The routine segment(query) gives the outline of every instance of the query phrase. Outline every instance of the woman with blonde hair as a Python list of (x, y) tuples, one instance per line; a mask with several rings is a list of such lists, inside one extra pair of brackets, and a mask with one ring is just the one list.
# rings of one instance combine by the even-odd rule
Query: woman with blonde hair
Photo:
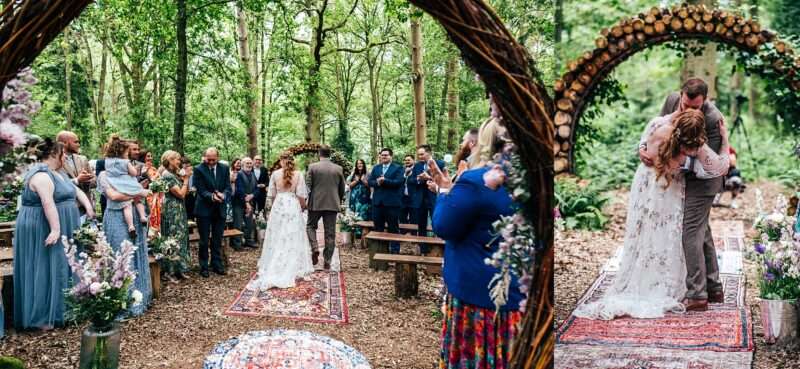
[(685, 303), (687, 270), (682, 241), (685, 187), (684, 176), (680, 168), (689, 156), (697, 156), (697, 161), (694, 170), (698, 178), (713, 178), (726, 174), (729, 164), (728, 131), (720, 119), (720, 128), (722, 139), (721, 155), (716, 154), (706, 143), (705, 122), (704, 114), (698, 110), (690, 109), (653, 119), (644, 133), (647, 155), (655, 159), (653, 167), (641, 164), (635, 174), (630, 193), (623, 250), (619, 269), (609, 289), (597, 300), (579, 305), (573, 314), (584, 318), (608, 320), (623, 316), (638, 318), (659, 318), (670, 312), (686, 312)]
[(188, 246), (188, 240), (189, 236), (186, 210), (184, 200), (189, 192), (189, 178), (192, 174), (191, 166), (183, 170), (181, 156), (177, 151), (168, 150), (161, 155), (160, 163), (164, 170), (161, 177), (167, 188), (167, 193), (161, 194), (164, 198), (161, 202), (161, 236), (165, 239), (171, 238), (176, 240), (180, 246), (177, 260), (164, 262), (164, 269), (166, 273), (180, 279), (185, 279), (184, 275), (189, 269), (191, 258)]

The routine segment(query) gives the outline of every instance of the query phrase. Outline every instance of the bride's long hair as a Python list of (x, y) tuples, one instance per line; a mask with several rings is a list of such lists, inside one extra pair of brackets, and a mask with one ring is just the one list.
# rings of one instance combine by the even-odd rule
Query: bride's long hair
[(283, 178), (284, 182), (287, 187), (291, 187), (292, 182), (293, 174), (295, 170), (295, 164), (293, 155), (289, 152), (283, 152), (280, 156), (280, 160), (283, 161), (285, 160), (285, 164), (283, 167)]
[(680, 155), (682, 149), (692, 150), (698, 149), (704, 145), (707, 139), (705, 128), (705, 116), (700, 110), (689, 109), (673, 115), (672, 122), (673, 130), (669, 138), (660, 145), (655, 163), (656, 179), (665, 178), (667, 188), (671, 183), (673, 176), (672, 171), (669, 167), (670, 161)]

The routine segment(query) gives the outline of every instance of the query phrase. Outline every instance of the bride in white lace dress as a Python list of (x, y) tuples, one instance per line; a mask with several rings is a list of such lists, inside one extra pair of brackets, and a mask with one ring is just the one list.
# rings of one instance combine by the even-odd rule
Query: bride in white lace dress
[(577, 307), (574, 313), (577, 317), (608, 320), (623, 316), (638, 318), (653, 318), (662, 317), (668, 312), (684, 312), (686, 307), (681, 303), (686, 293), (686, 264), (682, 244), (684, 193), (684, 178), (679, 168), (688, 156), (697, 156), (697, 165), (693, 166), (696, 175), (701, 178), (711, 178), (723, 175), (727, 172), (729, 164), (729, 149), (727, 129), (720, 120), (722, 147), (718, 156), (706, 143), (704, 114), (697, 110), (688, 110), (653, 119), (644, 133), (643, 141), (646, 137), (648, 157), (656, 158), (653, 168), (639, 164), (631, 187), (624, 242), (620, 266), (611, 285), (599, 299), (593, 298)]
[(295, 286), (296, 278), (305, 278), (315, 270), (311, 260), (311, 249), (306, 230), (306, 223), (303, 212), (308, 194), (305, 182), (301, 173), (296, 171), (293, 156), (288, 153), (283, 153), (280, 158), (282, 168), (272, 172), (268, 189), (268, 199), (272, 205), (267, 223), (266, 234), (261, 256), (258, 263), (258, 273), (254, 287), (261, 290), (265, 290), (273, 287), (286, 288)]

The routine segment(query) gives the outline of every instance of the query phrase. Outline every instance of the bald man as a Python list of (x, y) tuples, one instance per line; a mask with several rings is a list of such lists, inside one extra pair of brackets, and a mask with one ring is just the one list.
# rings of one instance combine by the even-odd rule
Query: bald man
[(199, 253), (200, 273), (203, 278), (209, 278), (209, 245), (211, 253), (211, 269), (218, 275), (227, 275), (222, 260), (222, 238), (226, 220), (227, 208), (226, 199), (230, 198), (232, 189), (231, 188), (229, 168), (218, 161), (218, 151), (213, 147), (206, 150), (204, 157), (204, 162), (196, 167), (193, 173), (193, 183), (197, 191), (197, 197), (194, 211), (197, 219), (200, 249)]
[[(64, 145), (65, 157), (62, 173), (68, 176), (79, 189), (86, 194), (92, 204), (94, 203), (93, 192), (91, 189), (96, 187), (96, 178), (92, 170), (86, 157), (79, 154), (80, 150), (80, 144), (78, 136), (74, 133), (69, 131), (62, 131), (57, 134), (56, 139)], [(80, 205), (81, 215), (87, 211)]]

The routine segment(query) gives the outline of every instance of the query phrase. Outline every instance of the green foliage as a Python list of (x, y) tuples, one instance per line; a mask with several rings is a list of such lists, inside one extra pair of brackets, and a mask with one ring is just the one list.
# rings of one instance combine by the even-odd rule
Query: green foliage
[(577, 178), (558, 178), (555, 183), (555, 195), (556, 204), (562, 219), (564, 219), (566, 227), (570, 229), (586, 229), (595, 230), (604, 228), (609, 219), (603, 212), (603, 208), (609, 199), (599, 191), (597, 187), (591, 185), (587, 186), (579, 184)]
[(4, 356), (0, 356), (0, 368), (7, 369), (25, 369), (26, 367), (23, 361), (19, 359), (14, 357)]

